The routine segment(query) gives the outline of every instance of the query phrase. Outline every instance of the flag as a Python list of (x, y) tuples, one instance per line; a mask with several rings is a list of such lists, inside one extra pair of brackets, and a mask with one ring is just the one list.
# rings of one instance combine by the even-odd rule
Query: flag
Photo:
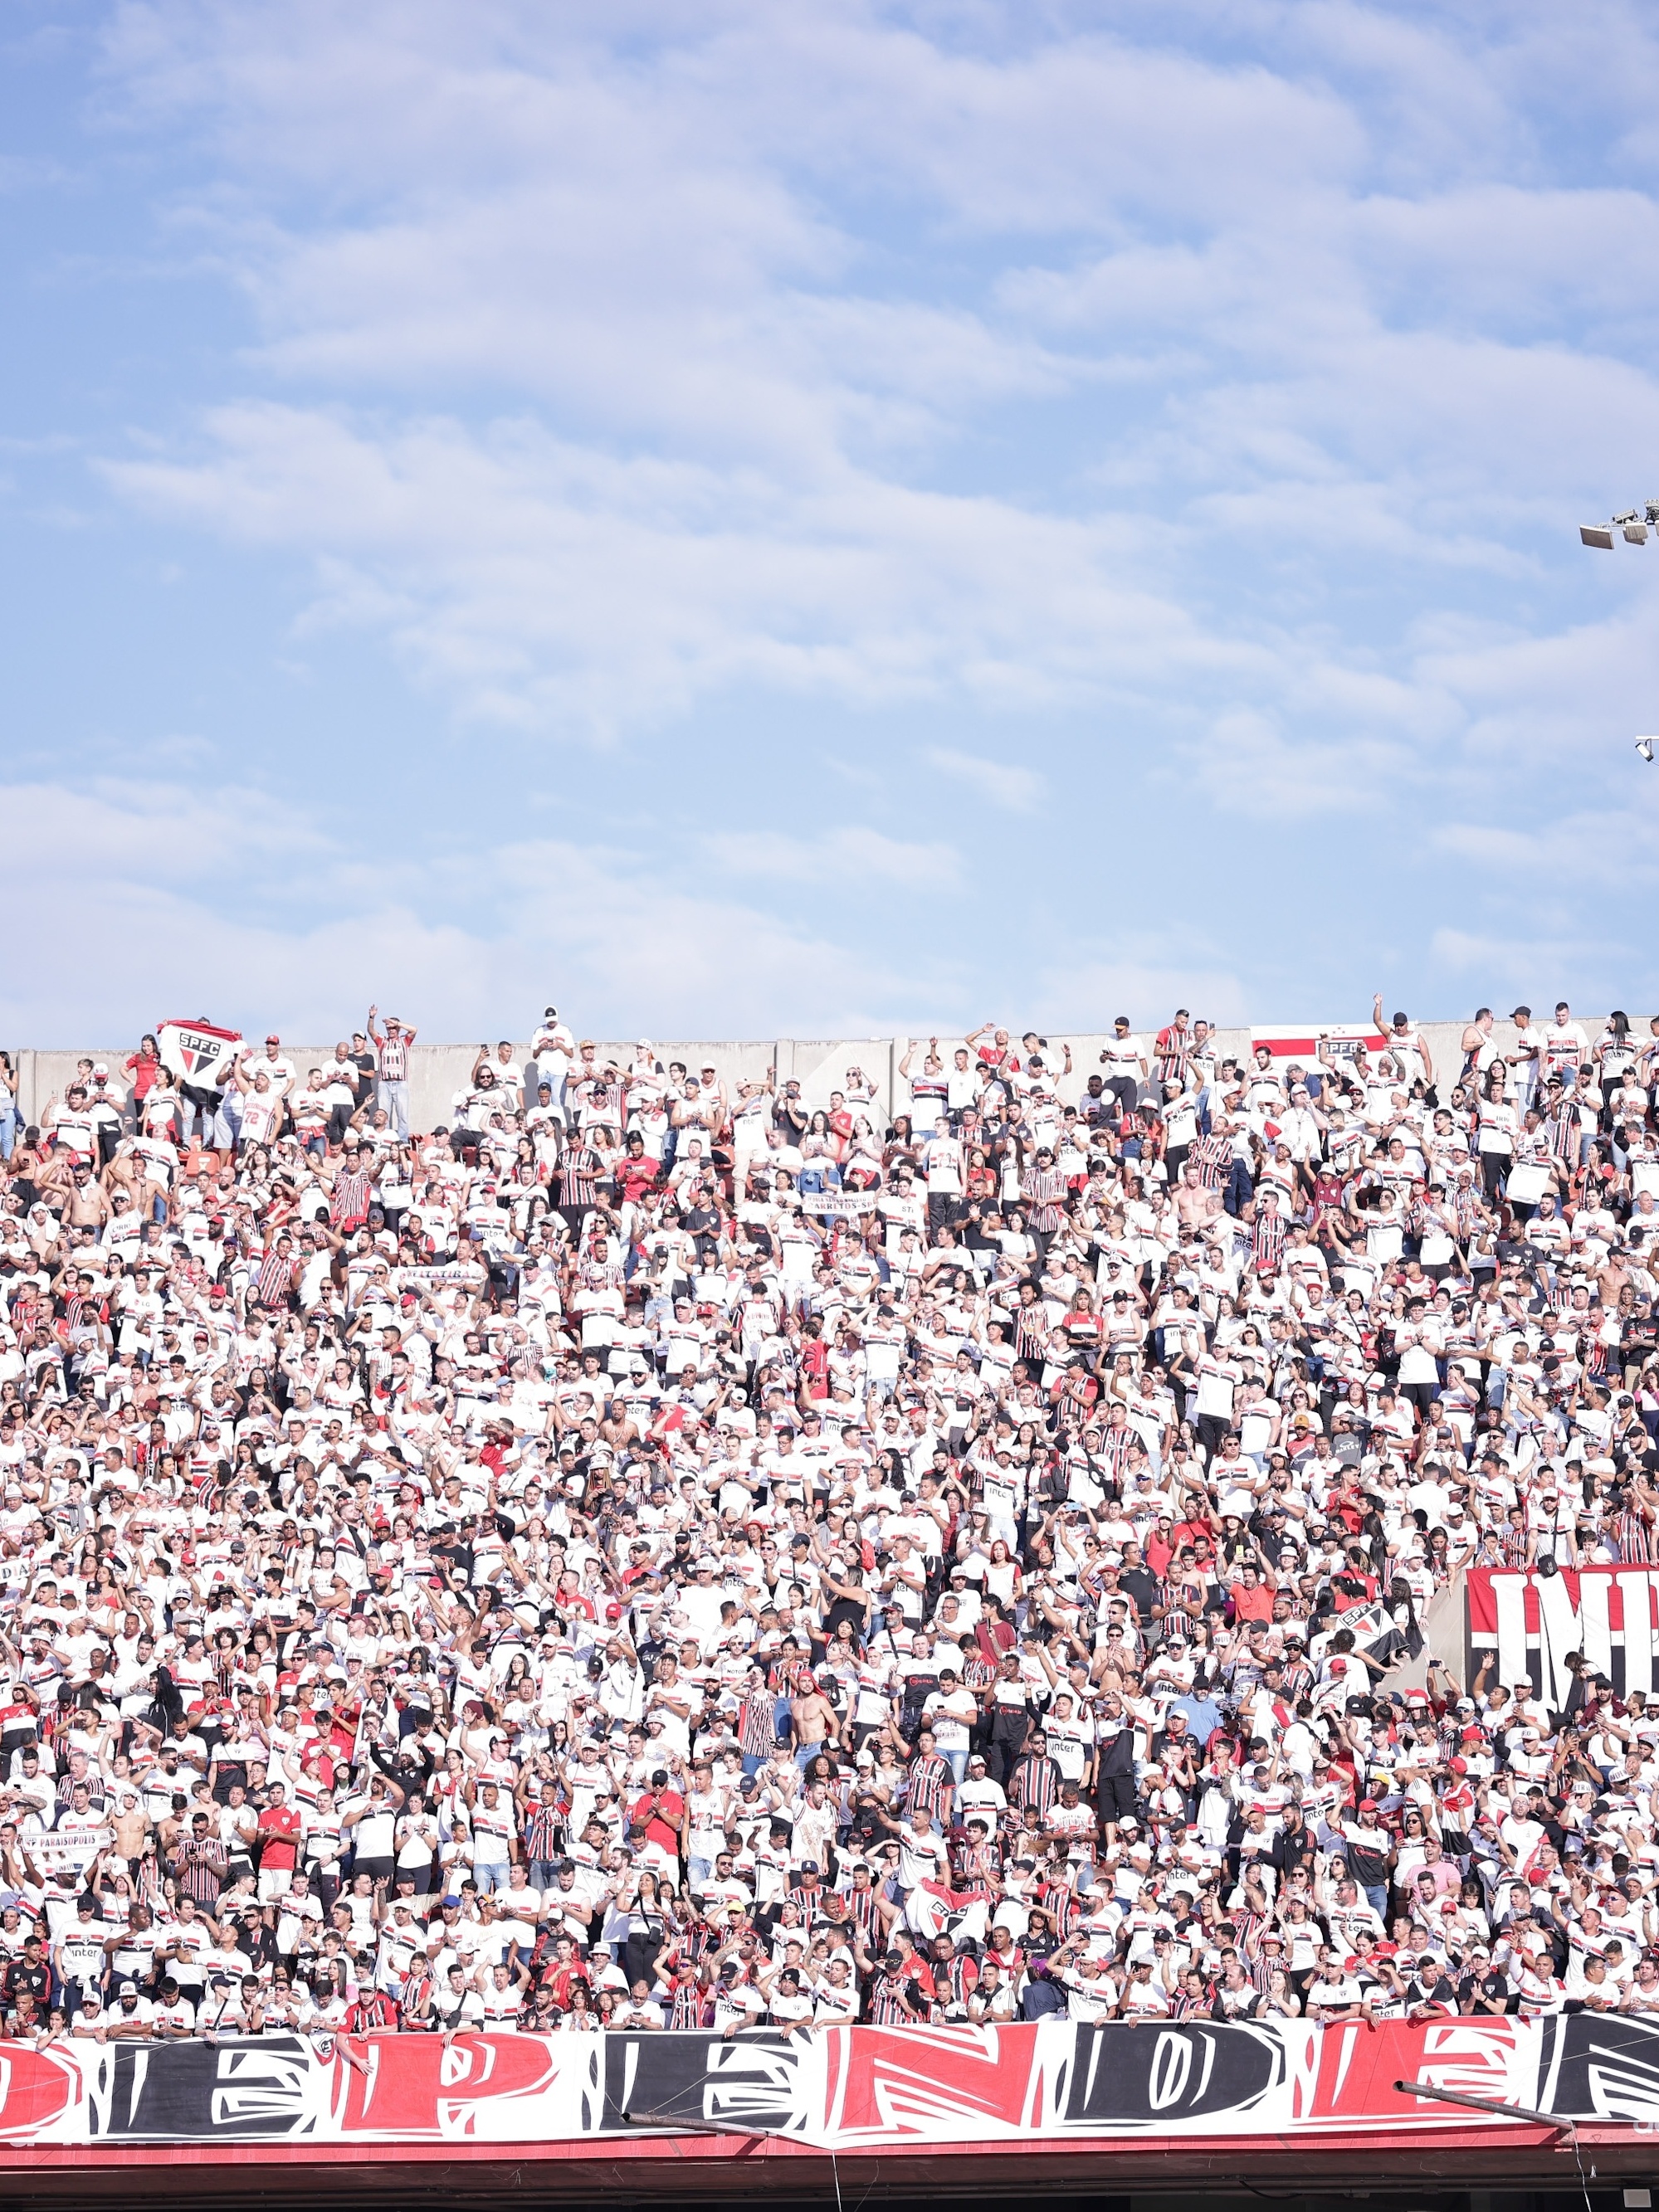
[(161, 1060), (177, 1079), (197, 1088), (213, 1089), (221, 1073), (233, 1064), (243, 1042), (241, 1034), (204, 1022), (169, 1021), (158, 1025), (157, 1038)]

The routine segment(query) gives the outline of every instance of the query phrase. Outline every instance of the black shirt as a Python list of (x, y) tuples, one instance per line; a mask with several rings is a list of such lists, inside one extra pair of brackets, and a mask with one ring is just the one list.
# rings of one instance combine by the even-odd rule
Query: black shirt
[(1120, 1570), (1119, 1588), (1133, 1599), (1143, 1624), (1151, 1620), (1153, 1608), (1161, 1600), (1164, 1589), (1160, 1579), (1145, 1565)]

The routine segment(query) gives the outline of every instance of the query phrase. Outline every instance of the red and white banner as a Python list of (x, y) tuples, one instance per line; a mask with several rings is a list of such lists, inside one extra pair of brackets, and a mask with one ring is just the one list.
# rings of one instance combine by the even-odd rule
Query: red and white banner
[[(1387, 1037), (1370, 1024), (1302, 1024), (1253, 1026), (1249, 1032), (1252, 1052), (1265, 1048), (1277, 1062), (1295, 1061), (1313, 1069), (1331, 1061), (1351, 1066), (1362, 1044), (1373, 1060), (1389, 1048)], [(1327, 1044), (1326, 1061), (1322, 1061), (1319, 1047), (1322, 1040)]]
[(1377, 2148), (1513, 2125), (1512, 2118), (1419, 2098), (1395, 2085), (1413, 2082), (1564, 2118), (1659, 2124), (1659, 2021), (1584, 2014), (1531, 2021), (1502, 2016), (1322, 2028), (1301, 2021), (1078, 2024), (1060, 2020), (1003, 2028), (838, 2027), (799, 2039), (766, 2031), (727, 2039), (713, 2033), (394, 2034), (347, 2039), (291, 2034), (168, 2043), (0, 2042), (0, 2144), (16, 2146), (503, 2143), (544, 2147), (623, 2135), (729, 2132), (842, 2151), (962, 2143), (1079, 2142), (1105, 2156), (1139, 2140), (1191, 2136), (1213, 2147), (1374, 2138)]
[(156, 1035), (161, 1061), (179, 1079), (198, 1088), (210, 1089), (216, 1085), (220, 1074), (232, 1065), (244, 1041), (241, 1034), (204, 1022), (169, 1021), (160, 1024)]
[(1654, 1690), (1654, 1644), (1659, 1628), (1659, 1570), (1637, 1565), (1607, 1565), (1553, 1571), (1471, 1569), (1466, 1576), (1470, 1645), (1474, 1653), (1496, 1652), (1496, 1682), (1511, 1689), (1524, 1679), (1551, 1713), (1563, 1709), (1571, 1686), (1569, 1657), (1581, 1656), (1589, 1672), (1607, 1676), (1620, 1696)]

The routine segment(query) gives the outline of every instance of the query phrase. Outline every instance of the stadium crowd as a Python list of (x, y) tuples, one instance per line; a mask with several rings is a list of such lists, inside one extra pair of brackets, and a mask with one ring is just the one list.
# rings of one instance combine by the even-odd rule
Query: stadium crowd
[(856, 1065), (817, 1111), (792, 1080), (735, 1084), (638, 1048), (617, 1065), (547, 1012), (528, 1052), (483, 1050), (444, 1127), (410, 1130), (410, 1028), (377, 1017), (321, 1067), (296, 1066), (273, 1035), (191, 1084), (146, 1039), (125, 1062), (91, 1063), (25, 1127), (0, 1070), (0, 1996), (12, 2039), (483, 2029), (787, 2030), (848, 2021), (1394, 2017), (1659, 2008), (1659, 1715), (1580, 1663), (1558, 1710), (1528, 1680), (1463, 1680), (1423, 1646), (1425, 1611), (1466, 1565), (1650, 1559), (1656, 1528), (1658, 1035), (1517, 1012), (1506, 1044), (1483, 1008), (1449, 1068), (1378, 1005), (1385, 1048), (1227, 1060), (1185, 1012), (1145, 1039), (1121, 1019), (1098, 1065), (988, 1023), (959, 1044), (915, 1041), (891, 1120)]

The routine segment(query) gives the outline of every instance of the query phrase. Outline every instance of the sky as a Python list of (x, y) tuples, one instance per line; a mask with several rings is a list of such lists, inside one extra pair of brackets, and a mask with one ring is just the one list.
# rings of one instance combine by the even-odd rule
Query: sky
[(10, 913), (0, 1042), (110, 1045), (179, 1015), (326, 1037), (380, 1004), (438, 1041), (525, 1034), (547, 1002), (596, 1036), (830, 1036), (1163, 1020), (1177, 1002), (1221, 1023), (1359, 1019), (1376, 992), (1419, 1018), (1454, 1018), (1482, 1002), (1659, 1010), (1654, 907), (1659, 776), (1632, 749), (1659, 721), (1659, 545), (1588, 552), (1577, 529), (1659, 493), (1659, 15), (1622, 0), (1411, 6), (1306, 0), (995, 4), (312, 0), (10, 0), (0, 20), (0, 894)]

